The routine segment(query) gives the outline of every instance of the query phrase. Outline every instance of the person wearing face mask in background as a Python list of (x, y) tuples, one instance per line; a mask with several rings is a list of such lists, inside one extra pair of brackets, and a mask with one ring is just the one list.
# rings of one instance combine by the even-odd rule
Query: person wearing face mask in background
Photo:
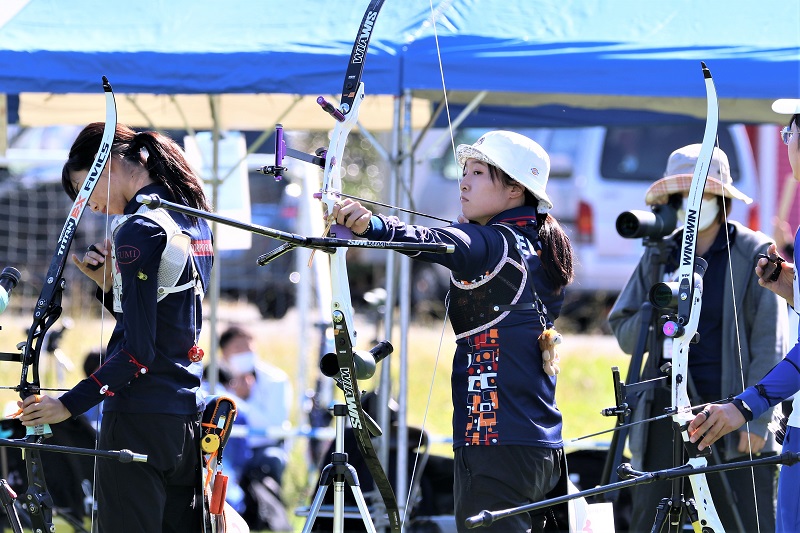
[[(781, 360), (786, 340), (787, 319), (784, 306), (773, 292), (763, 290), (752, 272), (760, 254), (766, 253), (771, 241), (765, 234), (751, 230), (737, 222), (725, 220), (734, 199), (750, 204), (752, 200), (733, 186), (727, 155), (715, 147), (704, 192), (698, 223), (696, 254), (707, 261), (708, 267), (703, 279), (703, 297), (698, 329), (699, 340), (689, 348), (689, 389), (692, 406), (737, 394), (756, 382)], [(755, 468), (753, 482), (749, 468), (708, 476), (712, 496), (727, 531), (741, 530), (734, 521), (733, 512), (738, 511), (744, 531), (774, 532), (777, 466)], [(632, 355), (636, 347), (642, 320), (642, 304), (647, 301), (658, 249), (648, 246), (637, 267), (609, 313), (609, 323), (623, 351)], [(652, 471), (673, 467), (673, 426), (670, 418), (631, 427), (629, 444), (633, 467), (638, 470)], [(701, 145), (695, 144), (677, 149), (670, 155), (664, 177), (651, 185), (646, 194), (646, 204), (653, 206), (679, 200), (672, 195), (682, 195), (682, 207), (678, 213), (678, 221), (683, 222), (686, 201)], [(730, 436), (718, 446), (714, 454), (724, 462), (746, 459), (752, 456), (776, 453), (776, 442), (767, 428), (773, 414), (771, 410)], [(661, 481), (640, 486), (633, 492), (631, 531), (649, 531), (652, 527), (659, 502), (671, 495), (671, 481)], [(668, 381), (666, 387), (648, 390), (638, 401), (632, 420), (640, 420), (665, 414), (663, 410), (671, 405)], [(663, 376), (659, 369), (672, 356), (671, 339), (666, 339), (659, 326), (650, 330), (664, 343), (660, 361), (647, 361), (642, 370), (642, 380)], [(665, 258), (664, 281), (674, 281), (683, 228), (666, 237), (675, 243), (673, 256)], [(691, 490), (687, 482), (683, 487), (688, 494)]]
[[(288, 448), (286, 435), (291, 428), (290, 416), (291, 412), (292, 388), (288, 375), (281, 369), (261, 360), (254, 351), (252, 334), (240, 326), (232, 325), (220, 335), (219, 344), (221, 355), (220, 369), (221, 383), (233, 395), (239, 412), (236, 422), (242, 421), (247, 431), (245, 456), (232, 458), (239, 483), (246, 492), (242, 516), (251, 528), (268, 529), (275, 531), (291, 530), (283, 511), (280, 507), (282, 476), (288, 460)], [(259, 486), (261, 490), (252, 490), (252, 486)], [(267, 489), (270, 494), (265, 493), (263, 489)]]

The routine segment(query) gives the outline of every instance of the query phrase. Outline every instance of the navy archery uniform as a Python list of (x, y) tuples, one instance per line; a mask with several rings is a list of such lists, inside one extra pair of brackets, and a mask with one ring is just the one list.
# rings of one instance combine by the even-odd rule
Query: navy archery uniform
[[(535, 207), (521, 206), (495, 215), (486, 225), (461, 224), (435, 229), (405, 224), (395, 217), (373, 216), (368, 230), (363, 236), (370, 239), (400, 242), (454, 244), (454, 254), (410, 253), (414, 259), (442, 264), (452, 271), (448, 311), (457, 339), (451, 379), (453, 400), (453, 436), (456, 466), (456, 523), (462, 528), (465, 519), (485, 509), (498, 510), (498, 505), (511, 501), (520, 505), (543, 499), (560, 475), (559, 461), (562, 447), (562, 417), (555, 404), (556, 379), (543, 371), (542, 356), (537, 340), (543, 329), (541, 318), (548, 322), (555, 320), (563, 304), (564, 291), (553, 286), (546, 278), (537, 252), (540, 247)], [(488, 530), (507, 531), (530, 528), (531, 519), (511, 516)], [(543, 317), (529, 305), (534, 301), (534, 289), (546, 307), (548, 316)], [(493, 311), (493, 305), (527, 304), (525, 310)]]
[[(99, 445), (103, 449), (127, 449), (148, 455), (148, 464), (126, 464), (105, 460), (98, 461), (98, 486), (110, 488), (99, 495), (100, 531), (161, 531), (163, 522), (180, 524), (188, 530), (199, 531), (201, 502), (197, 498), (199, 483), (199, 414), (203, 409), (201, 389), (202, 362), (190, 360), (190, 351), (196, 346), (202, 323), (201, 293), (208, 287), (213, 259), (211, 230), (202, 218), (195, 226), (182, 214), (161, 210), (161, 216), (172, 217), (163, 224), (139, 211), (140, 205), (132, 200), (125, 208), (125, 220), (113, 234), (112, 268), (115, 274), (116, 295), (111, 290), (103, 296), (104, 305), (115, 312), (116, 324), (107, 348), (107, 357), (100, 369), (59, 398), (74, 417), (104, 400), (104, 414)], [(167, 263), (168, 235), (190, 236), (188, 259), (167, 287), (159, 285), (169, 273), (159, 267)], [(130, 513), (129, 499), (153, 501), (153, 514)], [(168, 190), (160, 185), (147, 185), (138, 194), (157, 194), (164, 199), (172, 200)]]

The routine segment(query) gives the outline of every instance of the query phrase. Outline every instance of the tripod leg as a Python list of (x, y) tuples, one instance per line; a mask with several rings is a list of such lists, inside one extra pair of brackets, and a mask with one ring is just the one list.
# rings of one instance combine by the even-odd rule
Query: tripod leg
[(370, 533), (376, 533), (375, 525), (372, 522), (370, 513), (365, 500), (359, 486), (357, 485), (351, 485), (351, 489), (355, 498), (366, 529)]
[(343, 533), (344, 529), (344, 487), (345, 483), (342, 479), (341, 481), (334, 481), (334, 510), (333, 533)]
[(314, 499), (304, 526), (302, 532), (303, 533), (310, 533), (322, 504), (326, 492), (328, 487), (327, 485), (320, 484)]
[(369, 533), (377, 533), (359, 485), (357, 473), (354, 467), (347, 462), (348, 456), (344, 451), (344, 420), (347, 415), (347, 407), (341, 403), (333, 406), (333, 411), (336, 429), (335, 450), (331, 455), (332, 462), (323, 469), (320, 477), (319, 486), (303, 529), (303, 533), (310, 533), (328, 487), (333, 483), (334, 489), (334, 506), (333, 529), (334, 533), (343, 533), (344, 527), (344, 485), (350, 485), (355, 498), (363, 521)]
[(657, 507), (657, 513), (650, 533), (658, 533), (662, 531), (665, 523), (669, 523), (668, 531), (673, 531), (673, 529), (680, 530), (682, 520), (683, 498), (677, 500), (672, 497), (662, 499)]

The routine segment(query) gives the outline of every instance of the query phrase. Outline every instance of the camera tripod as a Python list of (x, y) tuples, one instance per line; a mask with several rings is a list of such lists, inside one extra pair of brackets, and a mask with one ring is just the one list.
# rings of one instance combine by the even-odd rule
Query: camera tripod
[[(642, 303), (639, 313), (639, 329), (627, 376), (627, 385), (620, 380), (618, 369), (612, 369), (617, 407), (601, 411), (607, 416), (616, 416), (621, 431), (615, 432), (604, 469), (601, 484), (615, 483), (621, 473), (616, 468), (622, 461), (624, 444), (628, 434), (628, 424), (640, 416), (644, 418), (661, 413), (670, 406), (670, 364), (663, 364), (663, 337), (656, 333), (661, 330), (661, 311), (672, 308), (674, 296), (663, 281), (667, 264), (676, 252), (677, 241), (648, 235), (642, 243), (649, 248), (650, 262), (647, 277), (651, 287), (648, 301)], [(666, 483), (639, 488), (640, 502), (652, 501), (655, 519), (650, 523), (649, 504), (633, 509), (633, 523), (643, 529), (646, 522), (652, 525), (652, 531), (659, 531), (668, 520), (672, 529), (681, 525), (687, 515), (693, 523), (696, 519), (699, 501), (684, 496), (684, 484), (682, 478), (674, 478), (669, 489)], [(684, 463), (682, 440), (679, 430), (664, 420), (638, 430), (645, 433), (639, 437), (654, 446), (654, 450), (642, 451), (642, 469), (647, 471), (679, 466)], [(726, 519), (730, 526), (742, 531), (742, 516), (733, 500), (734, 492), (726, 474), (720, 474), (708, 481), (714, 485), (714, 491), (730, 510)], [(691, 398), (699, 399), (690, 377), (687, 383)], [(618, 494), (609, 493), (602, 500), (616, 502)], [(710, 465), (720, 464), (719, 458), (713, 456), (708, 458)], [(645, 364), (643, 356), (649, 353)], [(641, 415), (632, 416), (635, 411)]]
[(325, 466), (321, 474), (318, 488), (311, 506), (302, 533), (310, 533), (319, 512), (328, 487), (333, 483), (334, 491), (334, 505), (333, 528), (334, 533), (342, 533), (344, 529), (344, 488), (346, 484), (350, 486), (354, 496), (362, 519), (367, 531), (371, 533), (377, 533), (360, 487), (357, 474), (355, 468), (347, 462), (348, 456), (344, 451), (344, 430), (345, 418), (348, 412), (345, 404), (335, 404), (332, 409), (335, 423), (335, 446), (334, 451), (331, 455), (331, 463)]

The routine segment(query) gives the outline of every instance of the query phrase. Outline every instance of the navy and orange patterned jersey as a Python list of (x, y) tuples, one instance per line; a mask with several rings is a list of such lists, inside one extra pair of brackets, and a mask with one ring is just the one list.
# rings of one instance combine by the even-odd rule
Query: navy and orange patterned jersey
[(493, 305), (533, 303), (533, 286), (547, 309), (547, 323), (556, 320), (563, 302), (564, 290), (552, 286), (546, 278), (537, 251), (540, 247), (535, 207), (522, 206), (499, 213), (485, 225), (457, 224), (442, 228), (430, 228), (405, 224), (395, 217), (373, 216), (366, 238), (406, 242), (454, 244), (454, 254), (410, 253), (414, 259), (442, 264), (451, 270), (451, 289), (447, 308), (458, 340), (451, 377), (453, 401), (453, 447), (473, 445), (525, 445), (552, 448), (562, 448), (561, 415), (555, 404), (556, 377), (548, 376), (543, 369), (541, 352), (537, 340), (543, 329), (539, 313), (530, 306), (525, 309), (502, 312), (493, 311)]

